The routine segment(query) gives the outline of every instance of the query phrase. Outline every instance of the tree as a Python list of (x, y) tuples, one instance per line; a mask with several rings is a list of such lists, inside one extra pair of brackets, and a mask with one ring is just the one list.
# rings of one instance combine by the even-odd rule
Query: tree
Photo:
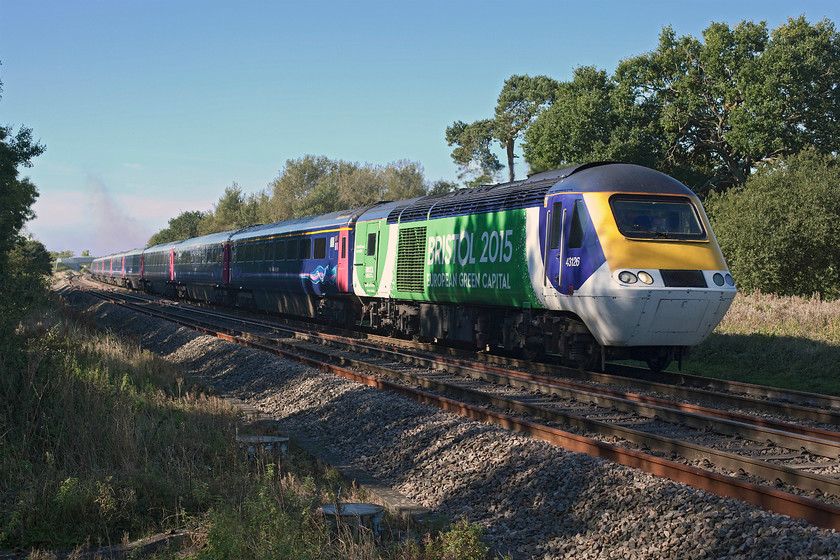
[[(0, 126), (0, 274), (4, 273), (6, 256), (17, 241), (19, 233), (24, 224), (35, 216), (32, 206), (38, 196), (37, 188), (28, 178), (19, 178), (19, 167), (31, 167), (31, 160), (41, 154), (46, 148), (39, 143), (32, 140), (32, 130), (21, 126), (17, 134), (13, 134), (12, 128)], [(0, 81), (0, 92), (2, 86)]]
[(714, 230), (733, 276), (742, 291), (758, 290), (786, 295), (810, 295), (819, 291), (826, 299), (840, 297), (840, 255), (835, 247), (840, 234), (840, 161), (839, 157), (821, 154), (814, 148), (808, 148), (801, 153), (761, 165), (756, 173), (749, 177), (744, 186), (731, 189), (724, 193), (715, 193), (708, 197), (705, 204)]
[(441, 179), (435, 182), (431, 187), (428, 192), (429, 195), (435, 195), (456, 192), (459, 188), (457, 183), (452, 182)]
[(71, 258), (75, 256), (75, 252), (71, 250), (64, 250), (60, 251), (49, 251), (50, 258), (54, 260), (60, 258)]
[(501, 144), (506, 153), (509, 173), (509, 180), (514, 181), (515, 141), (524, 134), (528, 127), (541, 111), (553, 103), (558, 85), (556, 81), (545, 76), (537, 76), (532, 78), (526, 75), (514, 75), (506, 80), (498, 99), (495, 111), (495, 119), (493, 129), (493, 135)]
[(335, 163), (324, 156), (316, 156), (308, 155), (296, 160), (289, 159), (278, 177), (269, 184), (272, 194), (270, 205), (271, 209), (271, 221), (280, 221), (296, 217), (296, 208), (299, 204), (314, 188), (318, 182), (333, 170)]
[(52, 270), (52, 258), (50, 253), (41, 242), (31, 238), (19, 238), (17, 242), (9, 253), (9, 268), (19, 275), (36, 276), (45, 276), (51, 274)]
[(605, 71), (590, 67), (580, 67), (575, 70), (572, 82), (561, 83), (558, 87), (555, 100), (551, 107), (542, 112), (525, 133), (524, 156), (532, 171), (537, 172), (556, 168), (575, 163), (586, 163), (598, 161), (630, 161), (650, 166), (654, 164), (655, 143), (645, 123), (649, 122), (644, 108), (636, 105), (633, 96), (612, 79)]
[(259, 209), (260, 204), (267, 204), (267, 195), (252, 195), (246, 196), (240, 186), (235, 181), (231, 186), (227, 187), (212, 211), (203, 216), (198, 225), (198, 234), (203, 235), (234, 230), (262, 223), (261, 217), (268, 214), (268, 210)]
[(376, 200), (388, 200), (395, 201), (408, 199), (425, 195), (427, 191), (422, 166), (418, 163), (404, 160), (387, 164), (381, 172), (385, 188), (384, 195)]
[(199, 211), (185, 211), (168, 221), (168, 227), (156, 233), (148, 240), (147, 245), (150, 246), (174, 241), (178, 241), (194, 237), (199, 235), (201, 222), (205, 219), (206, 213)]
[(452, 159), (458, 166), (460, 170), (458, 178), (463, 179), (471, 174), (475, 177), (471, 184), (491, 182), (503, 167), (496, 155), (491, 151), (491, 146), (494, 135), (494, 119), (485, 119), (468, 124), (458, 120), (451, 126), (446, 129), (446, 139), (449, 146), (458, 145), (451, 154)]
[(510, 182), (515, 179), (514, 165), (515, 155), (515, 144), (538, 114), (553, 102), (558, 84), (554, 79), (543, 76), (512, 75), (505, 82), (498, 98), (494, 118), (479, 120), (469, 124), (458, 120), (446, 129), (446, 139), (449, 146), (457, 145), (450, 156), (460, 169), (459, 179), (471, 174), (477, 177), (471, 184), (491, 181), (503, 167), (491, 150), (492, 140), (498, 140), (506, 155)]
[(0, 126), (0, 311), (0, 378), (7, 379), (16, 378), (24, 365), (24, 353), (17, 333), (20, 322), (33, 307), (46, 298), (46, 276), (50, 271), (50, 256), (39, 242), (25, 239), (20, 236), (20, 231), (25, 223), (35, 216), (32, 206), (38, 195), (37, 187), (27, 178), (19, 178), (19, 168), (32, 166), (31, 160), (41, 154), (46, 149), (38, 142), (32, 140), (32, 130), (22, 126), (15, 135), (9, 126)]
[(801, 17), (789, 20), (769, 35), (765, 23), (743, 22), (734, 28), (714, 22), (703, 33), (704, 42), (689, 36), (677, 37), (672, 28), (664, 27), (656, 51), (622, 61), (616, 72), (616, 81), (632, 91), (638, 104), (658, 108), (651, 116), (659, 127), (663, 167), (690, 169), (710, 177), (706, 187), (723, 190), (734, 185), (743, 185), (756, 165), (795, 153), (809, 144), (823, 153), (837, 152), (840, 127), (840, 89), (836, 86), (840, 71), (840, 39), (829, 21), (824, 20), (813, 26)]
[(399, 200), (425, 195), (427, 190), (422, 168), (419, 164), (405, 160), (398, 161), (384, 166), (362, 165), (343, 161), (334, 161), (324, 157), (307, 156), (298, 160), (288, 160), (282, 174), (270, 184), (275, 191), (270, 203), (274, 220), (289, 219), (360, 207), (384, 200)]

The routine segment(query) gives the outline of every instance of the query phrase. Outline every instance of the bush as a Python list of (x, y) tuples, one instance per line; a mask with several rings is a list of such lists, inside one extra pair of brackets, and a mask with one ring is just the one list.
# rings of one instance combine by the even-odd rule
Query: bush
[(710, 196), (705, 204), (714, 230), (739, 289), (744, 292), (759, 290), (765, 293), (807, 296), (818, 293), (828, 300), (840, 297), (840, 253), (835, 249), (840, 235), (840, 163), (836, 157), (822, 155), (809, 149), (799, 154), (763, 167), (747, 180), (745, 186)]

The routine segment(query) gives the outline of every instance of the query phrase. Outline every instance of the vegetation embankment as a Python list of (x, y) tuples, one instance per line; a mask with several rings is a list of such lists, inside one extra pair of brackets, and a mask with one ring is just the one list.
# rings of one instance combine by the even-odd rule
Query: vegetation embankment
[(462, 524), (436, 538), (393, 543), (387, 538), (378, 543), (368, 535), (353, 536), (349, 531), (336, 533), (318, 513), (318, 505), (335, 500), (337, 490), (343, 483), (345, 499), (365, 499), (357, 489), (349, 489), (334, 470), (323, 468), (304, 453), (293, 450), (278, 463), (247, 462), (234, 437), (240, 417), (230, 406), (198, 387), (163, 360), (109, 333), (100, 333), (67, 308), (46, 306), (29, 315), (15, 330), (16, 350), (7, 339), (6, 350), (15, 351), (18, 360), (4, 359), (0, 399), (4, 404), (0, 445), (0, 548), (56, 550), (119, 544), (169, 529), (187, 527), (197, 547), (195, 558), (443, 558), (443, 549), (454, 547), (467, 557), (486, 557), (478, 528)]

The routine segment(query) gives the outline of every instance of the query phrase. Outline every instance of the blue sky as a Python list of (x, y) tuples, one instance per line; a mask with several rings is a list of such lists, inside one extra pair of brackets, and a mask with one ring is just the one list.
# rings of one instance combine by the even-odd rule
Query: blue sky
[[(183, 210), (208, 210), (234, 181), (248, 193), (260, 191), (279, 175), (286, 161), (310, 154), (380, 166), (401, 159), (421, 163), (428, 181), (457, 179), (444, 137), (446, 127), (457, 120), (470, 121), (491, 116), (503, 81), (512, 74), (547, 75), (558, 80), (570, 80), (575, 67), (593, 65), (612, 72), (621, 59), (654, 50), (662, 27), (670, 24), (678, 35), (698, 36), (712, 22), (766, 21), (771, 30), (790, 18), (804, 14), (811, 24), (825, 17), (840, 22), (840, 3), (835, 0), (662, 2), (461, 1), (378, 2), (368, 1), (144, 1), (0, 0), (0, 124), (30, 127), (48, 150), (23, 172), (40, 188), (36, 217), (27, 229), (51, 250), (89, 250), (98, 255), (139, 246)], [(518, 177), (527, 172), (520, 162)]]

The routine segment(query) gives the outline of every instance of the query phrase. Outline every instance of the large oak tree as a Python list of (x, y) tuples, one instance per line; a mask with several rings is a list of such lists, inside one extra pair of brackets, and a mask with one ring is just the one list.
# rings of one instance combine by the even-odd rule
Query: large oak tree
[(689, 35), (678, 37), (671, 27), (664, 28), (655, 51), (621, 61), (613, 77), (585, 67), (576, 72), (573, 81), (561, 84), (555, 105), (540, 115), (526, 135), (525, 157), (534, 170), (602, 158), (615, 158), (654, 166), (688, 182), (698, 191), (721, 190), (743, 184), (758, 164), (772, 162), (811, 146), (823, 154), (837, 153), (840, 142), (840, 38), (828, 19), (811, 25), (802, 17), (789, 20), (769, 33), (765, 23), (744, 22), (734, 27), (715, 22), (704, 30), (702, 40)]

